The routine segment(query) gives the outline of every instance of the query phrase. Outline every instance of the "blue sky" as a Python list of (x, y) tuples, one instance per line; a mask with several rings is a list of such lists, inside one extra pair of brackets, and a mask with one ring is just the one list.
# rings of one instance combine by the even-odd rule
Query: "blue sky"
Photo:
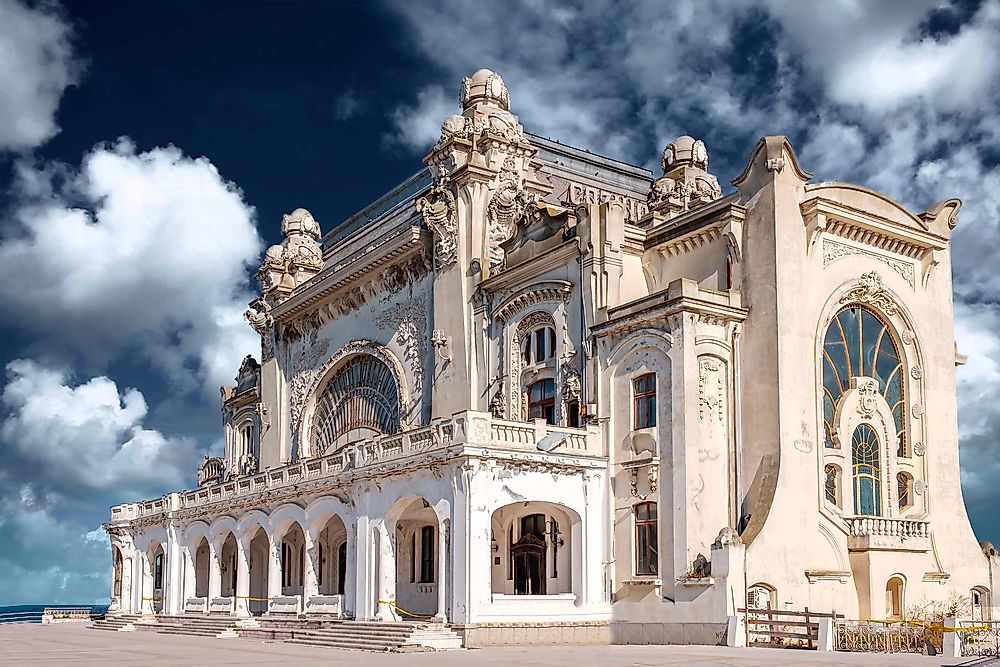
[(281, 214), (303, 205), (328, 229), (415, 171), (446, 116), (456, 113), (460, 79), (485, 66), (502, 73), (527, 130), (655, 169), (663, 145), (682, 133), (704, 139), (720, 182), (735, 177), (759, 136), (786, 133), (816, 180), (848, 180), (883, 190), (916, 211), (952, 195), (966, 202), (954, 237), (956, 337), (969, 362), (959, 373), (961, 451), (965, 497), (979, 538), (1000, 541), (1000, 460), (995, 453), (1000, 424), (1000, 277), (997, 273), (1000, 204), (1000, 0), (958, 2), (830, 0), (821, 11), (798, 1), (578, 2), (202, 3), (34, 2), (0, 0), (0, 310), (0, 519), (0, 604), (103, 601), (109, 591), (110, 553), (100, 526), (111, 504), (192, 486), (203, 453), (222, 450), (217, 386), (231, 382), (241, 358), (258, 347), (241, 314), (253, 293), (249, 275), (265, 246), (277, 240)]

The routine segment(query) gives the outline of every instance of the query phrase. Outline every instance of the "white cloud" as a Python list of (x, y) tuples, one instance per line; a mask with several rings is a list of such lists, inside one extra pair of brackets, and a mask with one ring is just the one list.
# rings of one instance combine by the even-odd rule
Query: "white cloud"
[(103, 530), (90, 528), (74, 520), (57, 518), (49, 505), (36, 499), (30, 486), (22, 486), (19, 494), (0, 498), (0, 586), (5, 604), (82, 604), (107, 603), (107, 593), (110, 589), (111, 559), (108, 539)]
[(0, 152), (7, 150), (21, 151), (30, 149), (43, 143), (58, 132), (55, 116), (58, 105), (64, 90), (77, 81), (82, 66), (74, 60), (72, 45), (72, 29), (54, 7), (48, 3), (38, 3), (32, 8), (18, 0), (0, 0)]
[(119, 390), (115, 382), (106, 377), (97, 377), (75, 385), (66, 371), (45, 366), (31, 360), (17, 359), (7, 365), (8, 380), (0, 397), (0, 401), (9, 413), (0, 427), (0, 437), (11, 449), (6, 455), (8, 468), (12, 466), (11, 450), (35, 472), (34, 483), (63, 496), (114, 495), (121, 499), (155, 496), (167, 490), (192, 487), (201, 454), (192, 440), (171, 438), (142, 425), (147, 413), (147, 403), (138, 389)]
[(17, 231), (0, 244), (0, 301), (22, 327), (38, 332), (45, 343), (74, 352), (98, 364), (136, 352), (157, 365), (181, 389), (204, 386), (206, 396), (215, 396), (218, 385), (230, 382), (242, 356), (259, 348), (257, 336), (240, 317), (249, 298), (247, 270), (256, 260), (262, 245), (254, 224), (254, 209), (244, 202), (240, 189), (223, 178), (207, 158), (188, 158), (176, 147), (157, 148), (140, 153), (124, 138), (111, 146), (98, 146), (85, 156), (78, 172), (64, 165), (38, 167), (21, 162), (16, 190), (22, 200), (12, 215)]
[(847, 0), (825, 3), (821, 20), (817, 20), (815, 9), (807, 3), (783, 3), (776, 0), (769, 3), (776, 19), (783, 24), (790, 39), (796, 43), (806, 64), (825, 84), (827, 96), (834, 102), (882, 112), (910, 103), (929, 103), (939, 108), (966, 109), (989, 103), (982, 95), (984, 85), (998, 74), (1000, 55), (996, 47), (1000, 32), (1000, 2), (989, 0), (957, 35), (938, 38), (918, 35), (918, 29), (931, 10), (942, 8), (944, 4), (938, 0), (898, 0), (894, 2), (862, 3)]

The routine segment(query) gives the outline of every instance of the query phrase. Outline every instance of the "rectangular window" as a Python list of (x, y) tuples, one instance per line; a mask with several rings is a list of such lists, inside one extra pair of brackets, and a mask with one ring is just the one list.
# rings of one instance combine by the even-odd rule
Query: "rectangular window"
[(567, 414), (567, 427), (578, 428), (581, 426), (580, 415), (580, 407), (578, 401), (571, 401), (566, 404)]
[(638, 503), (634, 508), (635, 529), (636, 537), (636, 575), (658, 575), (658, 543), (657, 520), (657, 506), (655, 502)]
[(543, 540), (545, 539), (545, 514), (538, 513), (525, 516), (521, 518), (521, 526), (520, 537), (522, 538), (526, 535), (531, 534)]
[(550, 379), (537, 381), (528, 387), (528, 420), (539, 418), (543, 419), (549, 424), (555, 424), (555, 389), (554, 380)]
[(417, 559), (417, 544), (416, 533), (414, 532), (411, 536), (411, 551), (410, 574), (410, 579), (411, 583), (416, 583)]
[(434, 572), (434, 546), (435, 531), (433, 526), (424, 526), (421, 530), (421, 583), (431, 583), (435, 581)]
[(656, 378), (655, 373), (649, 373), (633, 379), (634, 413), (634, 429), (650, 428), (656, 426)]
[(155, 556), (154, 563), (154, 578), (153, 589), (163, 589), (163, 554), (159, 554)]

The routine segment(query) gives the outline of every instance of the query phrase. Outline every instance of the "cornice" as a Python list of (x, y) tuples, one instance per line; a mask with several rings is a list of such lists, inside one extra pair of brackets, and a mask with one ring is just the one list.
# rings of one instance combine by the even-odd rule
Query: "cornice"
[(370, 248), (343, 266), (322, 271), (310, 280), (286, 300), (272, 309), (272, 315), (276, 322), (288, 322), (309, 309), (330, 300), (339, 292), (349, 289), (367, 275), (392, 264), (397, 264), (406, 257), (423, 252), (430, 241), (428, 231), (415, 226), (407, 226), (377, 246)]
[(537, 275), (541, 275), (557, 267), (565, 265), (569, 259), (579, 254), (577, 239), (572, 239), (538, 256), (530, 259), (508, 268), (482, 282), (479, 287), (486, 292), (495, 293), (514, 286), (519, 285)]

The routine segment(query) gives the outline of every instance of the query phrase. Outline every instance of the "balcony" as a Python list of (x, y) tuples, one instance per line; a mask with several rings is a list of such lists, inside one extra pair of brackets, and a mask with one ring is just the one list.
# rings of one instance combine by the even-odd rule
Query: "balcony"
[(290, 464), (192, 490), (169, 494), (161, 498), (111, 507), (110, 526), (137, 520), (159, 521), (169, 513), (206, 507), (219, 503), (251, 503), (265, 494), (272, 499), (286, 494), (290, 497), (308, 490), (309, 486), (333, 488), (342, 480), (354, 479), (365, 474), (378, 475), (388, 468), (399, 469), (432, 456), (439, 459), (469, 455), (481, 457), (505, 456), (545, 463), (558, 463), (590, 467), (603, 465), (605, 456), (598, 427), (566, 428), (547, 425), (540, 419), (530, 423), (495, 419), (488, 413), (469, 411), (455, 414), (451, 419), (435, 419), (429, 425), (352, 444), (332, 454), (300, 460)]
[(928, 520), (918, 519), (877, 517), (869, 516), (846, 517), (848, 528), (848, 546), (850, 551), (902, 551), (925, 552), (930, 550), (930, 532)]

